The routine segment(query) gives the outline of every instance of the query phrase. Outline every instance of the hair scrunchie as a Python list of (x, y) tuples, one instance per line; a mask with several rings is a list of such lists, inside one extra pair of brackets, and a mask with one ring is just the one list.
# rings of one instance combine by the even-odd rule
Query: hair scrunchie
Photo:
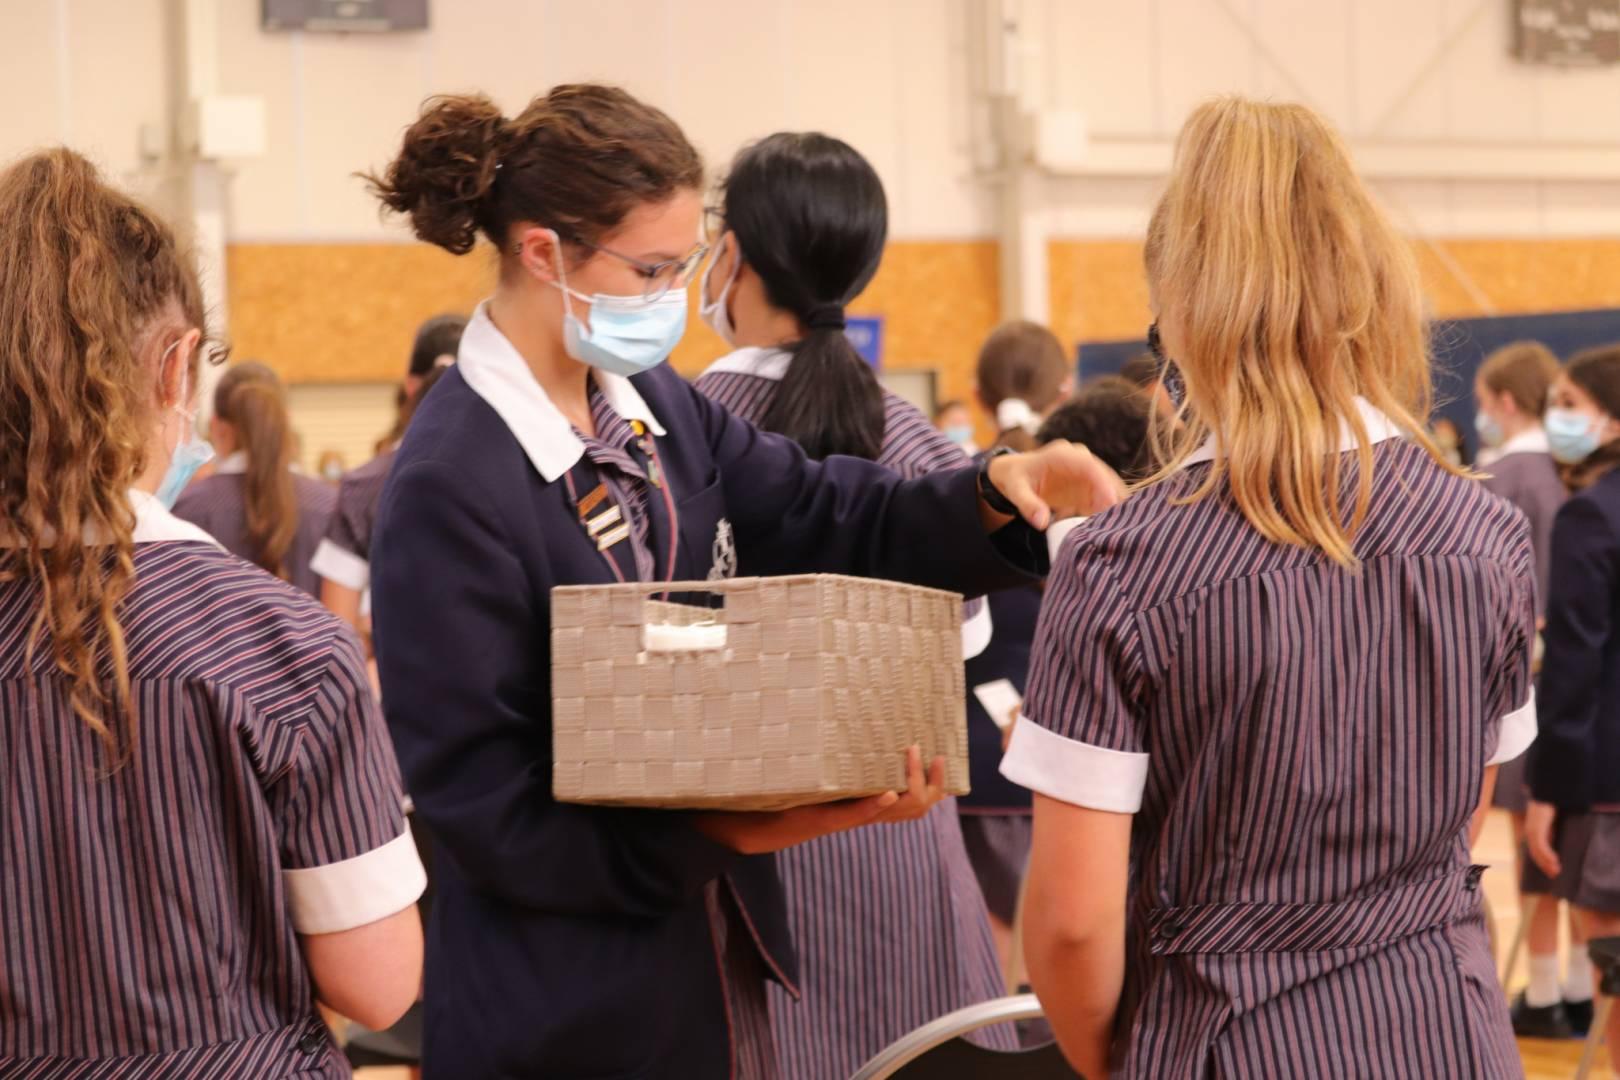
[(847, 324), (844, 307), (841, 303), (823, 303), (812, 307), (805, 318), (805, 326), (811, 330), (844, 330)]

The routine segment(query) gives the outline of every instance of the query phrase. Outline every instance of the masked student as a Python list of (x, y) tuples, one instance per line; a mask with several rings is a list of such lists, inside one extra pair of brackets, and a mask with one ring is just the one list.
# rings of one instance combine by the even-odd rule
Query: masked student
[[(1606, 347), (1581, 353), (1570, 360), (1551, 390), (1545, 428), (1551, 454), (1562, 466), (1571, 497), (1557, 512), (1551, 534), (1544, 659), (1539, 686), (1542, 733), (1528, 759), (1529, 802), (1525, 828), (1533, 869), (1526, 872), (1528, 890), (1568, 903), (1584, 939), (1620, 936), (1620, 470), (1620, 348)], [(1612, 1066), (1620, 1071), (1620, 1012), (1612, 1012), (1606, 1034)], [(1584, 957), (1571, 957), (1570, 969), (1584, 979), (1591, 977)]]
[[(715, 249), (700, 286), (703, 318), (734, 349), (696, 380), (697, 389), (738, 417), (794, 440), (813, 458), (846, 455), (876, 462), (905, 478), (972, 468), (960, 445), (935, 429), (918, 409), (885, 389), (845, 335), (845, 308), (876, 275), (887, 235), (887, 202), (880, 179), (865, 158), (840, 140), (818, 133), (782, 133), (763, 138), (741, 152), (730, 165), (708, 231)], [(780, 853), (776, 860), (786, 891), (789, 926), (801, 949), (798, 987), (772, 986), (771, 1019), (778, 1056), (788, 1078), (845, 1076), (908, 1031), (964, 1006), (1000, 996), (1004, 989), (984, 905), (967, 858), (953, 798), (912, 823), (823, 837)], [(964, 627), (964, 656), (979, 655), (994, 634), (983, 599), (971, 602)], [(976, 1037), (990, 1045), (1012, 1049), (1012, 1031), (997, 1027)]]
[(906, 793), (771, 814), (692, 813), (560, 805), (551, 790), (550, 591), (559, 585), (838, 571), (981, 593), (1044, 568), (1043, 528), (1053, 513), (1112, 503), (1115, 478), (1084, 451), (1067, 446), (910, 481), (856, 458), (812, 462), (792, 440), (760, 432), (702, 396), (663, 363), (686, 326), (687, 287), (702, 259), (702, 161), (669, 117), (616, 88), (565, 84), (537, 98), (514, 119), (480, 96), (430, 101), (376, 186), (387, 207), (407, 216), (418, 237), (461, 255), (486, 238), (495, 252), (497, 283), (469, 321), (457, 358), (407, 428), (379, 509), (372, 560), (373, 622), (385, 707), (417, 814), (435, 840), (437, 896), (429, 927), (424, 1072), (426, 1076), (585, 1075), (663, 1077), (776, 1075), (764, 982), (796, 985), (798, 968), (772, 852), (847, 827), (923, 816), (940, 799), (941, 774), (909, 754)]
[(318, 1002), (372, 1027), (387, 1027), (414, 1001), (421, 978), (422, 936), (415, 905), (424, 877), (405, 827), (396, 764), (352, 634), (305, 593), (232, 555), (169, 507), (209, 451), (193, 429), (194, 390), (207, 338), (197, 273), (166, 223), (104, 182), (82, 156), (58, 149), (27, 157), (0, 174), (0, 515), (0, 757), (5, 764), (0, 813), (0, 1074), (13, 1075), (344, 1077), (350, 1072), (316, 1007)]

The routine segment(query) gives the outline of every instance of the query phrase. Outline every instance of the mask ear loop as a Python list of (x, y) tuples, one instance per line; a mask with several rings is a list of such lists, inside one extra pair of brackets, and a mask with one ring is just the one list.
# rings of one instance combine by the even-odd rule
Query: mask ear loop
[[(171, 458), (178, 451), (180, 442), (184, 437), (187, 426), (195, 425), (196, 411), (185, 407), (189, 397), (189, 381), (190, 373), (189, 366), (182, 361), (182, 379), (180, 393), (176, 400), (168, 404), (167, 408), (182, 417), (184, 422), (180, 435), (167, 450)], [(184, 342), (183, 336), (166, 348), (160, 359), (159, 367), (160, 379), (169, 355)]]

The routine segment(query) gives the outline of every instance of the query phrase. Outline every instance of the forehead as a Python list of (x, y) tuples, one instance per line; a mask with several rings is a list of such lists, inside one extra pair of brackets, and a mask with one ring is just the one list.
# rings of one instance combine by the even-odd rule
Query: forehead
[(673, 256), (685, 254), (698, 242), (701, 228), (702, 199), (695, 189), (681, 189), (664, 201), (638, 203), (625, 217), (618, 227), (604, 237), (602, 243), (630, 255), (661, 254)]

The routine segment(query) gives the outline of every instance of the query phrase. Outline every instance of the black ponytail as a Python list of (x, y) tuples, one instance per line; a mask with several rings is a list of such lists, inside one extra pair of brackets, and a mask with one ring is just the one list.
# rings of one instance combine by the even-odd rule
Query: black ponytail
[(723, 212), (727, 228), (734, 233), (744, 261), (761, 277), (770, 304), (794, 314), (806, 330), (804, 338), (789, 347), (793, 362), (760, 422), (761, 428), (793, 438), (815, 459), (837, 454), (877, 459), (885, 433), (884, 391), (875, 374), (845, 336), (844, 306), (864, 289), (878, 269), (887, 233), (887, 204), (881, 182), (869, 163), (845, 142), (817, 133), (776, 133), (743, 150), (733, 164), (725, 186)]

